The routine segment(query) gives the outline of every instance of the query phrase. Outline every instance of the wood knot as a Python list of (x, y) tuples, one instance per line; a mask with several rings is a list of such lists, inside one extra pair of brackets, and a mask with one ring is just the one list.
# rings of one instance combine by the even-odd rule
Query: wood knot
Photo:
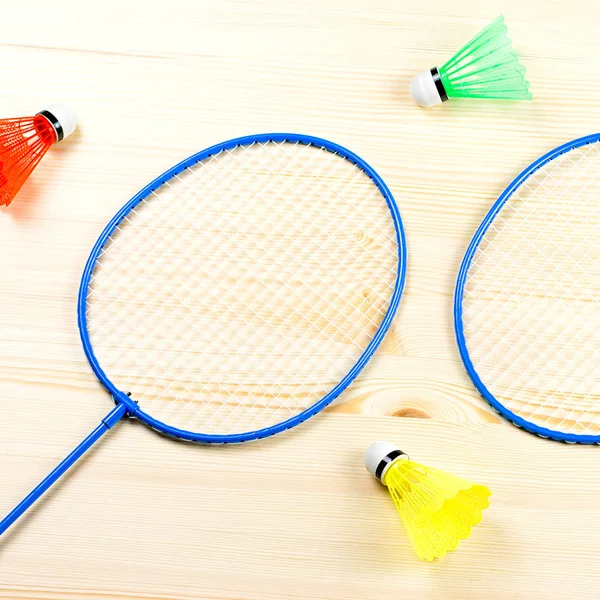
[(397, 417), (410, 418), (430, 419), (431, 415), (424, 411), (411, 407), (406, 407), (393, 412), (391, 416)]

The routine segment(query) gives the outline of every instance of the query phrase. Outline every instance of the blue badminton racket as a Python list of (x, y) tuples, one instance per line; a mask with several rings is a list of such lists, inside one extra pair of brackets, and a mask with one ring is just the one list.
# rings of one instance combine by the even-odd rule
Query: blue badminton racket
[(500, 413), (516, 425), (541, 436), (568, 442), (600, 443), (600, 180), (600, 133), (564, 144), (535, 161), (512, 182), (489, 211), (471, 242), (460, 268), (454, 300), (455, 327), (459, 350), (468, 373), (483, 397)]
[(93, 371), (117, 404), (98, 427), (24, 500), (0, 524), (0, 535), (18, 518), (93, 445), (125, 416), (132, 417), (160, 432), (185, 440), (208, 443), (244, 442), (273, 435), (296, 426), (327, 406), (353, 381), (377, 349), (396, 312), (405, 280), (406, 246), (398, 208), (387, 186), (372, 168), (352, 152), (325, 140), (301, 135), (275, 134), (240, 138), (216, 145), (185, 160), (143, 188), (110, 221), (94, 246), (84, 270), (79, 292), (78, 323), (85, 352)]

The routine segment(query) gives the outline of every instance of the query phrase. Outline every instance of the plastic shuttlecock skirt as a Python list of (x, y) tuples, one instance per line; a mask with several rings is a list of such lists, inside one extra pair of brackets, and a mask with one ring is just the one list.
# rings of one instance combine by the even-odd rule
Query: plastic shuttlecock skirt
[(417, 554), (421, 559), (430, 560), (443, 557), (447, 552), (456, 549), (460, 541), (470, 536), (472, 527), (482, 520), (482, 511), (489, 506), (490, 491), (487, 487), (475, 484), (456, 476), (403, 459), (397, 461), (386, 473), (382, 483), (387, 486)]

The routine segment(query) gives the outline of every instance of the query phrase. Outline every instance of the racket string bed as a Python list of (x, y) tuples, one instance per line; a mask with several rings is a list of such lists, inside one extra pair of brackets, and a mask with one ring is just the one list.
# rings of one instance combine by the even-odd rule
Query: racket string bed
[[(387, 202), (370, 178), (351, 162), (325, 149), (301, 144), (267, 143), (227, 150), (184, 170), (173, 184), (163, 185), (129, 213), (107, 243), (92, 276), (87, 309), (91, 340), (99, 360), (117, 386), (128, 390), (141, 408), (181, 428), (230, 433), (268, 426), (303, 411), (327, 393), (360, 357), (385, 316), (397, 277), (398, 249), (397, 238)], [(172, 266), (174, 278), (187, 282), (170, 293), (147, 285), (157, 277), (153, 255)], [(178, 277), (177, 269), (187, 261), (184, 278)], [(160, 341), (158, 353), (148, 339)], [(111, 256), (122, 264), (104, 264)], [(172, 347), (164, 348), (164, 339), (173, 339)], [(230, 302), (223, 315), (223, 297)], [(172, 328), (181, 332), (174, 340)], [(211, 303), (221, 312), (215, 315)], [(167, 310), (171, 318), (163, 323)]]
[(373, 169), (353, 153), (327, 140), (294, 134), (265, 134), (226, 141), (190, 157), (147, 185), (118, 211), (97, 239), (85, 266), (78, 294), (78, 324), (85, 353), (93, 372), (117, 404), (78, 446), (0, 522), (0, 536), (125, 416), (133, 417), (157, 431), (183, 440), (207, 443), (243, 443), (281, 433), (321, 411), (352, 383), (374, 354), (392, 322), (400, 300), (406, 272), (406, 245), (399, 211), (389, 189)]
[(559, 438), (574, 442), (578, 436), (600, 436), (600, 221), (599, 186), (600, 150), (595, 141), (559, 153), (517, 182), (516, 188), (494, 207), (491, 217), (465, 267), (460, 316), (466, 354), (480, 391), (498, 408), (509, 411), (508, 417), (527, 427), (529, 423), (543, 435), (559, 432)]

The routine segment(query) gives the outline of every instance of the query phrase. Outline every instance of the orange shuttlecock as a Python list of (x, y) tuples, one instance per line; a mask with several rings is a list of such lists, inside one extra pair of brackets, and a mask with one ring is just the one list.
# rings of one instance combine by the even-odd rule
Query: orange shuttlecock
[(14, 197), (51, 145), (64, 139), (74, 131), (76, 126), (76, 117), (71, 108), (61, 104), (55, 104), (31, 117), (6, 119), (0, 120), (0, 205), (9, 205)]

